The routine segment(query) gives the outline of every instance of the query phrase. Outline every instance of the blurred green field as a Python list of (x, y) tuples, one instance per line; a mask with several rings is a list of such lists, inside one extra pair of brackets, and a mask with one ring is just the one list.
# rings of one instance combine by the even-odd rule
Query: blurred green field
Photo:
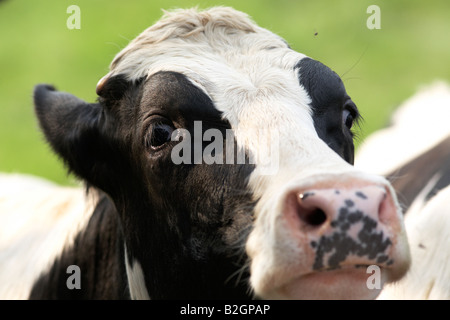
[[(436, 79), (450, 80), (450, 1), (335, 1), (253, 0), (220, 1), (216, 0), (132, 0), (128, 1), (110, 0), (45, 0), (41, 1), (8, 0), (0, 2), (0, 172), (23, 172), (45, 177), (63, 184), (73, 184), (75, 179), (67, 174), (61, 162), (52, 154), (39, 131), (32, 109), (32, 87), (38, 83), (51, 83), (61, 90), (70, 92), (85, 100), (92, 101), (96, 100), (95, 87), (97, 82), (108, 70), (108, 66), (115, 54), (131, 40), (160, 17), (162, 8), (166, 9), (197, 6), (203, 8), (219, 5), (231, 6), (246, 12), (261, 26), (269, 29), (286, 39), (292, 48), (323, 62), (341, 75), (349, 93), (358, 106), (365, 119), (360, 139), (386, 124), (391, 113), (401, 102), (413, 94), (419, 87)], [(381, 30), (369, 30), (366, 26), (367, 6), (377, 4), (381, 10)], [(65, 10), (74, 3), (81, 8), (81, 30), (71, 30), (66, 27), (66, 21), (70, 15)], [(424, 110), (424, 119), (434, 116)]]

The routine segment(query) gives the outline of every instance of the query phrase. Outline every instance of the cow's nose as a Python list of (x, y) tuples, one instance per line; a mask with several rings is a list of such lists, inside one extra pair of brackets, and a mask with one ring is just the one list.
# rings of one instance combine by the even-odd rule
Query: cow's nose
[(390, 228), (387, 226), (395, 217), (397, 209), (389, 191), (382, 186), (371, 185), (362, 187), (342, 188), (321, 188), (290, 192), (286, 199), (284, 215), (289, 223), (289, 228), (295, 234), (300, 232), (302, 240), (306, 238), (315, 256), (312, 270), (322, 270), (338, 268), (344, 265), (360, 265), (381, 264), (388, 265), (392, 264), (389, 252), (392, 244)]

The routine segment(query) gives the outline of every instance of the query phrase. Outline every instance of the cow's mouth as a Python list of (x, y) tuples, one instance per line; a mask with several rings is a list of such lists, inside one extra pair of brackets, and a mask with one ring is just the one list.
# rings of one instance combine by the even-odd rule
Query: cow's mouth
[(326, 269), (305, 274), (292, 278), (290, 281), (273, 291), (272, 298), (287, 299), (317, 299), (321, 300), (362, 299), (375, 299), (380, 293), (386, 278), (384, 269), (373, 265), (362, 265), (360, 264), (330, 269)]

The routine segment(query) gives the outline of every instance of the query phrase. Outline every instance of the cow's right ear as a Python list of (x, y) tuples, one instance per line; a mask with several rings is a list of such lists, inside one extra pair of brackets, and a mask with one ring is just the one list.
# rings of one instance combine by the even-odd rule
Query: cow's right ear
[(112, 120), (107, 117), (104, 109), (100, 103), (88, 103), (71, 94), (57, 91), (52, 85), (37, 85), (34, 90), (34, 100), (35, 110), (40, 126), (52, 148), (64, 161), (70, 170), (90, 183), (100, 187), (108, 182), (100, 181), (100, 177), (108, 177), (110, 172), (108, 161), (113, 155), (113, 149), (108, 137), (105, 133)]

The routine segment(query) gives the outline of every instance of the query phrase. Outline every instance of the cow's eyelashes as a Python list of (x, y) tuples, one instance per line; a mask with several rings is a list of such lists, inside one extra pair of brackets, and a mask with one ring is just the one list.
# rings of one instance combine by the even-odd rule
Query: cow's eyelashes
[(167, 142), (171, 141), (172, 134), (175, 129), (172, 124), (166, 122), (161, 120), (157, 120), (152, 122), (149, 126), (146, 137), (145, 141), (147, 149), (155, 151), (162, 149), (166, 144)]

